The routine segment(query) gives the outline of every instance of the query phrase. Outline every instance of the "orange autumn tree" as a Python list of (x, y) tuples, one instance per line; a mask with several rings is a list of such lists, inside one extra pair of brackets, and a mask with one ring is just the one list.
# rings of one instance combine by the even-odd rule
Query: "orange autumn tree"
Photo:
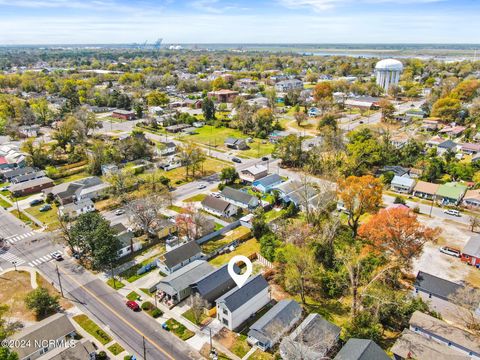
[(359, 229), (359, 236), (371, 243), (372, 247), (380, 250), (387, 251), (400, 261), (407, 267), (411, 265), (411, 261), (422, 253), (424, 244), (429, 241), (435, 242), (439, 233), (439, 229), (427, 227), (420, 223), (415, 213), (409, 209), (404, 207), (382, 209), (367, 222), (361, 225)]
[(382, 186), (381, 181), (370, 175), (360, 176), (362, 177), (351, 176), (338, 182), (337, 196), (348, 214), (348, 225), (352, 230), (354, 238), (355, 236), (356, 238), (358, 230), (360, 217), (367, 212), (375, 212), (380, 205), (382, 200)]

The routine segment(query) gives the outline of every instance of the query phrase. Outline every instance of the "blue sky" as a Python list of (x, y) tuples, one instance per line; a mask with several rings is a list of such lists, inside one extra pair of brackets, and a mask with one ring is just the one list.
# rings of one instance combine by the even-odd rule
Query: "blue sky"
[(480, 0), (243, 0), (91, 0), (0, 0), (0, 44), (113, 43), (150, 42), (161, 37), (168, 43), (393, 43), (480, 43)]

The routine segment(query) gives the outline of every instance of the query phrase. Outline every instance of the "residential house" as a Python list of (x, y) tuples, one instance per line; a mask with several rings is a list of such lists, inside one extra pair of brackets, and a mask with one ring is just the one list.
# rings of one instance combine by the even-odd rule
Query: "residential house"
[(26, 166), (26, 157), (24, 153), (20, 151), (18, 146), (13, 144), (4, 144), (0, 146), (0, 170), (7, 169), (21, 168)]
[[(19, 332), (13, 335), (10, 339), (13, 345), (12, 350), (17, 353), (20, 360), (51, 359), (55, 357), (49, 353), (57, 354), (76, 347), (82, 344), (75, 340), (76, 332), (75, 328), (66, 315), (62, 313), (57, 313), (46, 318), (30, 326), (26, 327)], [(87, 352), (77, 359), (85, 360), (94, 359), (94, 348), (90, 342), (83, 342), (83, 346)], [(65, 359), (74, 359), (70, 357), (62, 357)]]
[(237, 190), (233, 188), (229, 187), (225, 187), (221, 192), (221, 196), (226, 201), (238, 207), (246, 209), (252, 209), (256, 208), (259, 204), (258, 198), (243, 191)]
[(238, 208), (237, 206), (219, 198), (209, 195), (201, 202), (202, 208), (206, 211), (215, 215), (228, 218), (233, 216), (238, 213)]
[(6, 181), (11, 183), (13, 179), (19, 176), (27, 175), (29, 174), (36, 173), (38, 170), (36, 168), (30, 167), (26, 166), (28, 167), (22, 167), (11, 169), (5, 170), (4, 172), (0, 173), (0, 177)]
[(227, 148), (239, 150), (245, 150), (249, 148), (247, 144), (245, 139), (239, 139), (231, 137), (228, 137), (224, 142), (224, 144)]
[(413, 292), (414, 296), (421, 297), (425, 302), (429, 304), (430, 309), (435, 311), (446, 317), (452, 316), (459, 312), (459, 308), (458, 307), (451, 298), (457, 291), (463, 288), (463, 286), (433, 275), (420, 271), (419, 270), (414, 285), (414, 290)]
[(380, 98), (367, 96), (358, 96), (354, 97), (350, 97), (346, 99), (344, 103), (345, 107), (350, 108), (357, 108), (363, 110), (367, 110), (378, 109), (378, 103), (380, 100)]
[(466, 243), (461, 252), (461, 261), (465, 262), (470, 265), (480, 268), (480, 235), (475, 235), (471, 237), (467, 243)]
[(93, 200), (97, 199), (105, 195), (111, 185), (102, 181), (99, 177), (95, 176), (85, 178), (57, 185), (46, 189), (42, 192), (47, 196), (50, 194), (58, 200), (61, 205), (65, 205), (75, 201), (79, 201), (87, 198)]
[(242, 170), (241, 170), (239, 174), (239, 178), (244, 181), (249, 183), (253, 183), (254, 181), (262, 178), (268, 175), (268, 171), (266, 166), (260, 165), (254, 165)]
[(249, 90), (254, 88), (257, 87), (258, 83), (258, 82), (252, 79), (248, 78), (245, 78), (237, 80), (235, 84), (240, 88), (244, 90)]
[(408, 142), (409, 140), (409, 136), (405, 134), (398, 134), (400, 135), (393, 136), (390, 138), (390, 142), (396, 149), (400, 149), (404, 147)]
[(471, 359), (480, 359), (480, 337), (426, 314), (419, 311), (415, 311), (409, 321), (411, 331), (446, 345), (451, 349), (457, 351), (458, 353), (467, 355), (471, 357)]
[(268, 283), (261, 274), (250, 277), (244, 285), (240, 288), (237, 286), (220, 297), (216, 301), (217, 317), (221, 324), (231, 330), (235, 330), (245, 321), (270, 302), (270, 296)]
[[(221, 267), (214, 270), (193, 282), (190, 285), (193, 294), (199, 294), (208, 304), (208, 309), (215, 305), (215, 300), (234, 288), (237, 285), (228, 272), (228, 264), (226, 264)], [(236, 273), (240, 273), (240, 268), (234, 263), (234, 270)]]
[(424, 360), (471, 360), (469, 356), (461, 354), (445, 345), (434, 340), (421, 335), (414, 332), (409, 329), (404, 329), (401, 335), (397, 340), (391, 349), (395, 360), (409, 360), (413, 359)]
[(302, 308), (296, 301), (289, 299), (287, 300), (281, 300), (250, 327), (247, 340), (250, 344), (259, 347), (263, 352), (273, 347), (281, 338), (287, 332), (301, 319), (302, 313)]
[(448, 182), (440, 185), (437, 191), (435, 196), (436, 200), (440, 202), (445, 205), (451, 204), (454, 205), (458, 205), (462, 199), (467, 190), (467, 186), (461, 184), (456, 182)]
[(135, 235), (131, 229), (127, 228), (122, 223), (118, 223), (110, 226), (113, 232), (120, 242), (121, 246), (118, 252), (119, 257), (125, 256), (133, 252), (141, 250), (143, 246), (141, 242), (135, 239)]
[(268, 138), (271, 143), (277, 143), (284, 138), (291, 134), (291, 133), (287, 131), (283, 131), (275, 130), (273, 132), (269, 134)]
[(437, 192), (440, 185), (439, 184), (429, 183), (431, 182), (418, 181), (415, 187), (414, 186), (413, 194), (414, 196), (426, 199), (433, 200), (435, 197)]
[(73, 202), (59, 207), (59, 212), (61, 216), (67, 216), (72, 219), (82, 214), (95, 211), (95, 206), (92, 200), (88, 198)]
[(480, 144), (476, 143), (463, 143), (465, 144), (461, 144), (460, 149), (461, 152), (468, 155), (472, 155), (476, 154), (480, 152)]
[(194, 241), (189, 241), (163, 254), (157, 261), (157, 267), (165, 274), (170, 274), (188, 264), (192, 262), (201, 258), (202, 254), (200, 246)]
[(111, 116), (114, 118), (116, 118), (124, 120), (134, 120), (135, 118), (135, 112), (133, 111), (119, 109), (113, 111)]
[(275, 90), (278, 92), (285, 92), (297, 90), (302, 90), (304, 86), (302, 81), (297, 79), (293, 79), (289, 80), (284, 80), (276, 83), (275, 86)]
[(20, 183), (43, 177), (47, 175), (46, 174), (45, 171), (39, 171), (35, 172), (17, 176), (12, 179), (11, 178), (11, 183), (14, 184)]
[(175, 124), (177, 125), (172, 125), (165, 127), (166, 132), (177, 133), (183, 130), (184, 129), (189, 127), (191, 125), (185, 124)]
[(320, 198), (320, 191), (307, 184), (307, 186), (297, 181), (291, 180), (279, 184), (272, 189), (278, 191), (282, 200), (286, 203), (293, 202), (295, 205), (303, 210), (308, 206), (313, 208), (317, 207), (317, 202)]
[(463, 205), (470, 208), (479, 208), (480, 206), (480, 189), (475, 189), (477, 190), (467, 190), (463, 198)]
[(437, 153), (438, 155), (442, 155), (448, 152), (456, 152), (458, 146), (459, 145), (451, 140), (446, 140), (437, 145)]
[(308, 116), (311, 117), (315, 117), (320, 115), (321, 113), (319, 109), (315, 107), (313, 107), (308, 110)]
[(435, 136), (426, 141), (425, 146), (428, 148), (435, 148), (440, 144), (446, 141), (445, 140), (445, 139), (439, 136)]
[(321, 315), (314, 313), (310, 313), (303, 321), (291, 334), (283, 339), (280, 344), (280, 354), (283, 360), (296, 360), (300, 358), (303, 360), (314, 360), (326, 358), (335, 350), (340, 338), (341, 328), (326, 320)]
[(428, 131), (436, 131), (438, 128), (438, 120), (430, 119), (424, 119), (421, 126), (422, 129)]
[(460, 126), (449, 126), (440, 130), (439, 133), (447, 134), (450, 137), (454, 138), (459, 136), (465, 131), (466, 127)]
[(216, 100), (217, 102), (224, 103), (232, 103), (239, 94), (238, 91), (235, 91), (227, 89), (220, 89), (222, 90), (212, 91), (207, 94), (208, 98)]
[(11, 185), (8, 190), (16, 197), (28, 195), (38, 193), (47, 188), (51, 188), (54, 184), (53, 180), (47, 177), (43, 177), (16, 184)]
[(113, 175), (116, 174), (120, 171), (119, 168), (116, 164), (105, 164), (101, 166), (102, 175), (107, 176)]
[(157, 155), (164, 156), (172, 155), (176, 153), (176, 144), (173, 142), (160, 142), (156, 148)]
[(417, 179), (422, 176), (424, 170), (415, 168), (410, 168), (409, 171), (409, 176), (412, 178)]
[(283, 179), (277, 174), (271, 174), (253, 182), (252, 185), (253, 188), (263, 193), (268, 193), (283, 182)]
[(401, 166), (396, 165), (392, 166), (385, 166), (378, 171), (383, 174), (389, 172), (393, 173), (395, 177), (396, 176), (402, 177), (407, 176), (408, 178), (409, 174), (409, 169), (403, 167)]
[(394, 176), (390, 184), (390, 189), (393, 191), (400, 193), (410, 194), (413, 190), (415, 186), (415, 180), (408, 177), (406, 177)]
[(374, 341), (365, 339), (361, 339), (351, 338), (347, 342), (338, 353), (333, 360), (391, 360), (391, 358), (386, 354), (384, 350), (377, 345)]
[(192, 291), (190, 285), (213, 271), (214, 267), (204, 260), (195, 260), (177, 271), (174, 272), (160, 280), (160, 281), (156, 286), (159, 296), (169, 307), (179, 303), (190, 295)]

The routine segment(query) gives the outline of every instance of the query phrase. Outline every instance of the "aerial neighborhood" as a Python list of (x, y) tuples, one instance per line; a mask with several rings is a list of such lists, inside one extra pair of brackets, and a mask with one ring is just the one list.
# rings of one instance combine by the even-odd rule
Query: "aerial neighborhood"
[[(0, 48), (0, 335), (2, 360), (97, 359), (374, 360), (378, 359), (457, 360), (480, 358), (480, 62), (399, 56), (395, 60), (380, 52), (370, 57), (240, 49), (166, 48), (147, 46), (82, 48)], [(244, 256), (253, 267), (240, 286), (234, 278), (247, 272), (247, 262), (235, 261), (235, 256)]]

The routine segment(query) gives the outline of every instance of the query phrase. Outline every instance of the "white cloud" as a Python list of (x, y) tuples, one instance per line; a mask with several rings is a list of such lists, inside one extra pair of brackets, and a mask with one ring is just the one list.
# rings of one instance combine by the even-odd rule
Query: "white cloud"
[(322, 11), (331, 9), (341, 5), (356, 3), (375, 4), (387, 4), (389, 3), (394, 4), (405, 5), (412, 4), (431, 3), (440, 2), (446, 0), (277, 0), (280, 4), (286, 7), (291, 8), (295, 8), (308, 7), (312, 8), (316, 11)]

